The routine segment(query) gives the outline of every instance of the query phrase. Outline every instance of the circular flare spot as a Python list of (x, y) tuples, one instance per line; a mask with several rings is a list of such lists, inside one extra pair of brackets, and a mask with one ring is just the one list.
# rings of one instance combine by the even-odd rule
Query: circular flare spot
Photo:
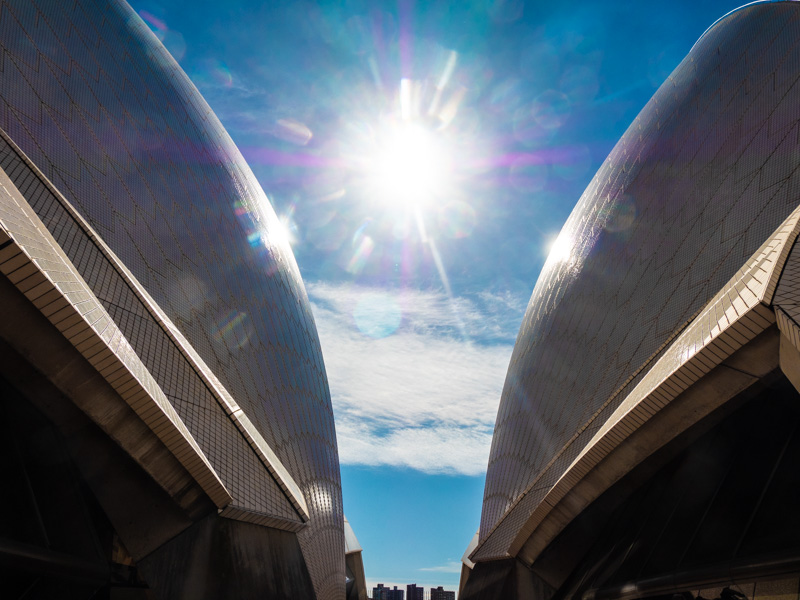
[(604, 211), (606, 220), (605, 225), (605, 230), (615, 233), (619, 233), (628, 230), (633, 224), (635, 220), (637, 211), (635, 204), (629, 196), (623, 195), (615, 201)]
[(471, 234), (475, 227), (477, 218), (475, 211), (470, 205), (465, 202), (459, 201), (452, 201), (440, 209), (438, 216), (439, 228), (446, 235), (452, 238), (462, 238), (467, 237)]
[(353, 316), (357, 328), (365, 335), (377, 339), (384, 338), (392, 334), (399, 328), (402, 318), (402, 312), (399, 305), (393, 297), (387, 294), (367, 293), (359, 300), (354, 310)]

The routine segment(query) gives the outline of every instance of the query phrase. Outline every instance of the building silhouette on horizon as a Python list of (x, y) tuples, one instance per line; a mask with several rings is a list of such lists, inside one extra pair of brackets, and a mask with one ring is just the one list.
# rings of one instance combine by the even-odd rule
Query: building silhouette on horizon
[(443, 586), (439, 586), (436, 588), (431, 588), (430, 593), (430, 600), (455, 600), (455, 591), (448, 591), (443, 589)]
[(386, 587), (382, 583), (378, 583), (377, 586), (373, 587), (373, 591), (372, 600), (404, 600), (404, 591), (396, 586), (392, 588)]

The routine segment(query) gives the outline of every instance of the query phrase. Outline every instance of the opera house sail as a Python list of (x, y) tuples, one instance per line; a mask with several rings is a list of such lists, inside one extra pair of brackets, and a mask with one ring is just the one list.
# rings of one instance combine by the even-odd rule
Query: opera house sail
[(0, 513), (0, 568), (4, 598), (91, 598), (99, 589), (126, 598), (345, 598), (345, 547), (338, 457), (330, 396), (315, 324), (294, 257), (265, 194), (215, 115), (170, 55), (129, 6), (120, 0), (1, 0), (0, 7), (0, 389), (4, 481)]
[(596, 174), (562, 230), (559, 245), (570, 250), (550, 257), (534, 289), (512, 356), (496, 420), (478, 538), (465, 557), (460, 599), (701, 597), (722, 598), (797, 597), (800, 584), (800, 521), (798, 517), (800, 453), (800, 251), (800, 3), (760, 1), (724, 16), (705, 33), (637, 117)]

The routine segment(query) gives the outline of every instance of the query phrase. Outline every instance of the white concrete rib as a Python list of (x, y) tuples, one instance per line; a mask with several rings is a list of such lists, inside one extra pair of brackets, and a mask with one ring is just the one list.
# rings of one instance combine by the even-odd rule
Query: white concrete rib
[[(153, 318), (182, 353), (263, 464), (278, 484), (304, 522), (309, 521), (309, 510), (304, 496), (300, 487), (238, 404), (189, 342), (135, 277), (82, 216), (78, 212), (49, 181), (8, 136), (0, 128), (0, 135), (17, 153), (27, 165), (51, 191), (64, 208), (103, 254), (109, 262), (135, 293)], [(239, 516), (238, 520), (252, 520)], [(13, 188), (13, 183), (6, 179)], [(240, 510), (237, 514), (247, 512)], [(70, 260), (64, 255), (65, 260)]]
[(4, 244), (0, 254), (0, 270), (96, 369), (179, 461), (219, 509), (227, 506), (233, 499), (198, 444), (157, 383), (102, 305), (66, 255), (5, 173), (0, 168), (0, 243)]

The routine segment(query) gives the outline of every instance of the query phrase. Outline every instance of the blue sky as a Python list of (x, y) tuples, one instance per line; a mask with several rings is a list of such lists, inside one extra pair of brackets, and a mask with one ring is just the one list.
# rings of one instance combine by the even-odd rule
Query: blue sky
[[(341, 459), (345, 511), (361, 543), (368, 583), (458, 586), (459, 560), (479, 522), (485, 472), (495, 415), (510, 354), (527, 302), (553, 240), (599, 165), (648, 99), (709, 25), (739, 2), (685, 1), (524, 2), (519, 0), (285, 2), (245, 0), (135, 0), (131, 3), (187, 72), (233, 137), (287, 228), (313, 306), (331, 387)], [(382, 185), (381, 157), (398, 125), (411, 123), (422, 131), (426, 141), (415, 159), (439, 181), (429, 189), (404, 188), (413, 178), (401, 173), (394, 185), (405, 190), (401, 197)]]

